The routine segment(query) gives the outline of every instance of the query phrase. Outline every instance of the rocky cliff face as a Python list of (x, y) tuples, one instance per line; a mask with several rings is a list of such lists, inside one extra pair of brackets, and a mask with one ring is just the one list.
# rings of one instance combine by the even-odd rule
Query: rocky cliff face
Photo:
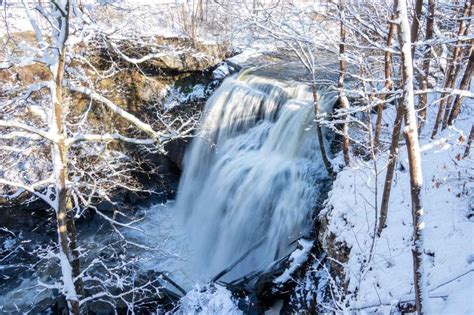
[(117, 40), (113, 38), (107, 38), (110, 44), (103, 53), (112, 54), (114, 60), (119, 62), (130, 63), (136, 62), (145, 70), (156, 74), (171, 73), (176, 74), (194, 72), (203, 72), (215, 66), (230, 55), (229, 44), (221, 43), (202, 41), (183, 36), (154, 36), (153, 38), (145, 37), (138, 39), (123, 39)]
[[(155, 36), (139, 38), (122, 38), (102, 37), (93, 41), (94, 45), (86, 46), (79, 46), (77, 52), (83, 58), (71, 59), (66, 70), (68, 79), (75, 80), (78, 72), (80, 84), (88, 86), (142, 120), (160, 128), (159, 116), (164, 115), (173, 118), (193, 117), (197, 120), (204, 103), (220, 82), (212, 76), (212, 71), (226, 58), (231, 54), (230, 46), (222, 43), (204, 42), (181, 36)], [(173, 195), (181, 171), (183, 155), (189, 139), (180, 139), (166, 145), (167, 155), (159, 153), (143, 153), (137, 146), (120, 143), (112, 143), (107, 147), (124, 151), (141, 161), (145, 172), (136, 174), (136, 178), (145, 189), (162, 191), (167, 196)], [(52, 76), (47, 67), (38, 63), (25, 64), (19, 63), (4, 66), (0, 71), (0, 99), (10, 99), (31, 84), (52, 80)], [(126, 121), (119, 118), (99, 104), (91, 107), (91, 101), (86, 95), (70, 92), (67, 97), (71, 114), (78, 115), (87, 111), (87, 120), (92, 128), (104, 132), (117, 131), (124, 135), (131, 135), (135, 132)], [(133, 203), (138, 201), (135, 194), (130, 195), (124, 192), (118, 192), (120, 202)], [(31, 106), (25, 105), (25, 115), (29, 115), (28, 119), (41, 119)], [(15, 34), (17, 40), (32, 41), (33, 37), (30, 33)], [(39, 98), (44, 89), (34, 92), (30, 97), (34, 99)], [(21, 50), (16, 57), (21, 58)]]

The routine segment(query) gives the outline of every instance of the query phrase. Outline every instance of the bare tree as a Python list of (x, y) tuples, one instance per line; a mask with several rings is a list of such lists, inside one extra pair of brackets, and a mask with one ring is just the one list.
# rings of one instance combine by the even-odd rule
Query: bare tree
[[(461, 37), (465, 35), (469, 28), (467, 19), (471, 14), (472, 7), (471, 4), (471, 0), (466, 0), (464, 7), (462, 16), (460, 19), (458, 31), (457, 36), (456, 44), (453, 50), (451, 63), (450, 63), (445, 76), (445, 88), (450, 89), (454, 87), (457, 76), (461, 66), (462, 54), (462, 41)], [(448, 94), (445, 91), (442, 95), (432, 133), (431, 138), (434, 138), (438, 132), (439, 126), (442, 122), (443, 118), (443, 113), (447, 111), (449, 116), (450, 107), (445, 110), (446, 103), (449, 107), (451, 106)]]
[(392, 133), (391, 138), (391, 142), (389, 152), (389, 156), (387, 166), (386, 177), (385, 179), (380, 210), (380, 215), (377, 234), (380, 236), (385, 225), (388, 213), (390, 197), (391, 189), (395, 171), (396, 161), (398, 156), (399, 146), (399, 141), (401, 133), (401, 128), (403, 121), (403, 109), (401, 101), (397, 109)]
[[(77, 53), (76, 46), (87, 45), (86, 41), (94, 36), (95, 28), (89, 24), (89, 17), (75, 0), (56, 1), (32, 3), (24, 1), (23, 6), (35, 35), (36, 41), (32, 54), (24, 56), (23, 62), (30, 60), (44, 68), (47, 73), (43, 81), (25, 87), (19, 86), (9, 91), (11, 95), (8, 101), (0, 103), (1, 110), (0, 127), (0, 155), (5, 163), (0, 170), (0, 191), (3, 198), (13, 200), (26, 193), (46, 203), (55, 213), (57, 222), (58, 251), (55, 256), (59, 260), (61, 271), (61, 282), (58, 286), (67, 301), (69, 310), (72, 314), (79, 314), (81, 305), (95, 297), (84, 297), (84, 274), (94, 266), (95, 262), (85, 267), (80, 266), (80, 252), (78, 248), (75, 221), (85, 209), (102, 199), (108, 199), (110, 192), (118, 187), (133, 190), (138, 188), (130, 179), (129, 175), (136, 169), (132, 162), (117, 152), (104, 150), (113, 142), (121, 142), (142, 147), (152, 151), (162, 151), (167, 142), (190, 133), (193, 126), (192, 121), (176, 125), (176, 121), (163, 116), (159, 118), (160, 130), (125, 110), (88, 86), (90, 80), (83, 69), (75, 67), (73, 61), (85, 58)], [(128, 135), (108, 131), (100, 126), (93, 127), (88, 121), (92, 108), (101, 106), (128, 124), (132, 130)], [(89, 98), (90, 105), (78, 114), (72, 106), (74, 98)], [(132, 227), (134, 221), (128, 222), (107, 216), (96, 209), (100, 216), (117, 226)], [(40, 13), (38, 17), (31, 12), (31, 6)], [(106, 291), (98, 297), (111, 296)], [(91, 167), (82, 161), (95, 162)], [(31, 113), (35, 113), (40, 119), (34, 119)], [(31, 169), (25, 168), (25, 162)]]
[[(430, 67), (432, 51), (432, 45), (428, 44), (425, 44), (424, 47), (423, 59), (421, 79), (421, 90), (428, 90), (428, 83), (430, 72)], [(433, 38), (434, 29), (435, 9), (436, 3), (434, 0), (428, 0), (428, 9), (426, 23), (425, 41), (429, 41)], [(419, 102), (418, 106), (419, 110), (419, 125), (418, 127), (420, 131), (422, 127), (426, 118), (427, 102), (428, 93), (422, 93), (419, 97)]]
[[(377, 234), (380, 236), (385, 225), (388, 213), (388, 210), (392, 185), (398, 153), (399, 145), (399, 140), (401, 133), (401, 129), (403, 122), (403, 109), (402, 105), (403, 99), (398, 106), (391, 137), (391, 141), (385, 181), (381, 204), (380, 216)], [(411, 36), (415, 41), (418, 36), (418, 31), (421, 17), (422, 1), (416, 1), (415, 13), (411, 27)], [(422, 87), (427, 89), (427, 77), (429, 72), (430, 56), (429, 54), (430, 50), (429, 46), (425, 49), (428, 51), (428, 55), (423, 64), (423, 70), (425, 71), (425, 75), (422, 79)], [(427, 21), (427, 27), (426, 40), (431, 39), (433, 28), (433, 21)], [(419, 108), (424, 108), (426, 105), (427, 92), (420, 96)], [(395, 28), (396, 28), (395, 24), (391, 24), (389, 31), (389, 36), (393, 34)], [(415, 53), (415, 46), (413, 45), (411, 49), (412, 58)], [(433, 4), (433, 6), (429, 8), (434, 12), (434, 1), (430, 0)]]
[[(341, 0), (339, 3), (338, 8), (340, 16), (340, 33), (339, 56), (339, 77), (338, 81), (339, 97), (339, 104), (343, 110), (347, 111), (349, 107), (349, 102), (345, 94), (344, 89), (344, 84), (346, 68), (346, 63), (344, 54), (345, 48), (344, 43), (346, 39), (346, 30), (344, 25), (345, 21), (345, 15), (344, 11), (345, 1)], [(349, 148), (348, 123), (344, 122), (342, 125), (342, 147), (345, 164), (350, 165)], [(342, 117), (342, 120), (346, 121), (348, 117)]]
[(423, 259), (424, 241), (424, 221), (423, 217), (424, 213), (422, 206), (421, 194), (422, 184), (422, 169), (415, 108), (414, 101), (414, 91), (413, 84), (414, 78), (411, 45), (410, 30), (407, 9), (405, 1), (401, 0), (397, 0), (396, 3), (400, 25), (399, 30), (399, 37), (401, 48), (402, 60), (403, 90), (403, 106), (406, 125), (404, 132), (407, 147), (410, 170), (410, 179), (412, 206), (413, 226), (413, 258), (414, 280), (416, 300), (416, 307), (418, 314), (423, 314), (426, 308), (425, 304), (428, 298), (427, 294)]
[[(469, 86), (471, 81), (474, 70), (474, 50), (471, 46), (469, 60), (463, 75), (459, 88), (461, 90), (469, 90)], [(457, 95), (455, 99), (453, 107), (450, 113), (448, 118), (447, 125), (453, 125), (454, 121), (458, 115), (461, 110), (461, 108), (463, 97), (462, 95)]]
[[(387, 36), (386, 43), (387, 49), (384, 53), (384, 71), (385, 77), (384, 88), (388, 91), (392, 90), (393, 84), (391, 77), (392, 59), (392, 54), (390, 50), (393, 40), (394, 34), (396, 31), (396, 24), (389, 21), (389, 30)], [(374, 143), (375, 149), (379, 146), (381, 127), (382, 127), (383, 113), (384, 105), (382, 104), (377, 107), (377, 116)], [(381, 97), (384, 98), (384, 96)]]

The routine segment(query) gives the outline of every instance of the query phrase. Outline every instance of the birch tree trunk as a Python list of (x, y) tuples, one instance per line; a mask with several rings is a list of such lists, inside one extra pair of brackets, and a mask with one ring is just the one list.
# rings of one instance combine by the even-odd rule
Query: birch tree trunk
[[(341, 0), (338, 6), (340, 17), (340, 33), (339, 56), (339, 76), (338, 80), (339, 98), (339, 103), (342, 109), (346, 111), (349, 107), (349, 102), (345, 94), (344, 89), (344, 84), (346, 68), (346, 62), (344, 58), (345, 45), (346, 31), (344, 23), (345, 15), (344, 9), (345, 1)], [(346, 165), (350, 165), (349, 146), (350, 145), (349, 141), (347, 115), (345, 115), (341, 118), (344, 122), (342, 126), (342, 147), (344, 160)]]
[(406, 126), (404, 130), (404, 134), (407, 145), (409, 163), (413, 224), (413, 238), (414, 242), (412, 251), (413, 257), (414, 280), (416, 307), (418, 314), (422, 314), (426, 311), (427, 294), (423, 259), (424, 237), (424, 223), (422, 203), (420, 195), (423, 181), (420, 151), (418, 136), (415, 106), (414, 103), (414, 90), (413, 83), (414, 79), (410, 32), (406, 3), (404, 0), (396, 0), (400, 24), (399, 33), (402, 59), (403, 97), (403, 103), (404, 115)]

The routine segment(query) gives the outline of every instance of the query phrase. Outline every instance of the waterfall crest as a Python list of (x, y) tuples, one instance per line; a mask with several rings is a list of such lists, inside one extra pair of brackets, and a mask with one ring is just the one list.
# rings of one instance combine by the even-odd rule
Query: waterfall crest
[[(309, 230), (311, 224), (310, 215), (316, 201), (321, 183), (327, 176), (320, 157), (315, 128), (311, 90), (305, 85), (293, 82), (282, 82), (253, 75), (243, 75), (227, 78), (206, 104), (199, 137), (195, 138), (185, 155), (184, 172), (179, 186), (175, 208), (189, 237), (192, 253), (191, 264), (198, 279), (206, 281), (227, 267), (250, 248), (261, 242), (263, 243), (222, 279), (230, 280), (266, 266), (291, 251), (290, 243)], [(334, 102), (334, 98), (322, 95), (320, 109), (328, 111)]]

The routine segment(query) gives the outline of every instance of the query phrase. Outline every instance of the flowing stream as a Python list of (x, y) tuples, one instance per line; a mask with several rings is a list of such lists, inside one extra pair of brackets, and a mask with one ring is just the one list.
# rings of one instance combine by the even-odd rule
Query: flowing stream
[[(300, 83), (279, 81), (245, 73), (228, 78), (207, 102), (199, 136), (194, 139), (185, 156), (184, 169), (173, 210), (179, 218), (177, 222), (185, 232), (190, 252), (190, 272), (197, 281), (207, 281), (226, 268), (247, 252), (252, 251), (243, 260), (224, 276), (222, 280), (233, 280), (254, 271), (266, 268), (273, 261), (289, 253), (294, 248), (290, 245), (311, 228), (311, 215), (316, 203), (322, 183), (327, 175), (321, 160), (314, 124), (312, 93), (308, 86)], [(321, 111), (330, 111), (335, 99), (327, 94), (321, 96)]]

